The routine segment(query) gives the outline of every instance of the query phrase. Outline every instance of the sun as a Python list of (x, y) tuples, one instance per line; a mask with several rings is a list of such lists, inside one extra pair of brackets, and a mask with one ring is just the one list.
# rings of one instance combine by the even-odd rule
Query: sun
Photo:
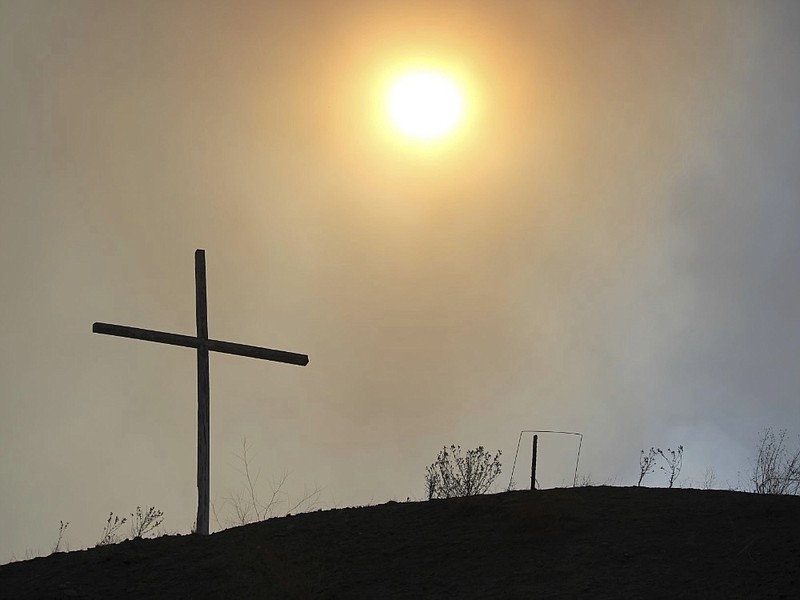
[(395, 129), (406, 137), (420, 141), (429, 142), (441, 138), (453, 130), (462, 119), (464, 111), (464, 100), (462, 92), (454, 81), (443, 73), (429, 70), (416, 70), (404, 74), (396, 78), (390, 85), (387, 96), (386, 107), (389, 118)]

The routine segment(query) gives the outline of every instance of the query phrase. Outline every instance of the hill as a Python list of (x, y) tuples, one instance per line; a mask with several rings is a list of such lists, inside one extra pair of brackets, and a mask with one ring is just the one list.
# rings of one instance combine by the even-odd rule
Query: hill
[(270, 520), (205, 536), (169, 536), (49, 556), (0, 566), (0, 598), (328, 598), (634, 598), (796, 598), (800, 587), (800, 497), (766, 496), (726, 491), (601, 487), (512, 492), (477, 497), (330, 510)]

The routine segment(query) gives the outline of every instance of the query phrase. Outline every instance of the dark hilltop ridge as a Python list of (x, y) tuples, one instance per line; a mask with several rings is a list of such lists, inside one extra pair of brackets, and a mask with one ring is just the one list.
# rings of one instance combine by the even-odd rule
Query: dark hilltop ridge
[(475, 497), (330, 510), (279, 518), (228, 530), (206, 537), (174, 536), (132, 541), (0, 566), (0, 598), (194, 598), (322, 598), (326, 599), (473, 598), (800, 598), (800, 497), (755, 495), (740, 492), (608, 487), (513, 492)]

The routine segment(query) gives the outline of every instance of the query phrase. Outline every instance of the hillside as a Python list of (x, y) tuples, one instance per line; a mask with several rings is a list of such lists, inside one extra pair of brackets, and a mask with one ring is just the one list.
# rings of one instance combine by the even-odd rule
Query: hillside
[(0, 566), (0, 598), (382, 598), (792, 598), (800, 591), (800, 497), (746, 495), (740, 492), (603, 487), (512, 492), (479, 497), (332, 510), (281, 518), (227, 530), (207, 537), (171, 536), (67, 553)]

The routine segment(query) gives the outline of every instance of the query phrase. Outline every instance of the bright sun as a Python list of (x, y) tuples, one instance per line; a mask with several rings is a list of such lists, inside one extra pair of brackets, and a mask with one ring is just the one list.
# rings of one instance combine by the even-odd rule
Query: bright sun
[(420, 70), (407, 73), (394, 80), (389, 89), (387, 100), (387, 109), (390, 120), (396, 129), (407, 137), (422, 141), (432, 141), (442, 137), (453, 129), (461, 120), (464, 110), (464, 102), (461, 90), (451, 79), (439, 72)]

